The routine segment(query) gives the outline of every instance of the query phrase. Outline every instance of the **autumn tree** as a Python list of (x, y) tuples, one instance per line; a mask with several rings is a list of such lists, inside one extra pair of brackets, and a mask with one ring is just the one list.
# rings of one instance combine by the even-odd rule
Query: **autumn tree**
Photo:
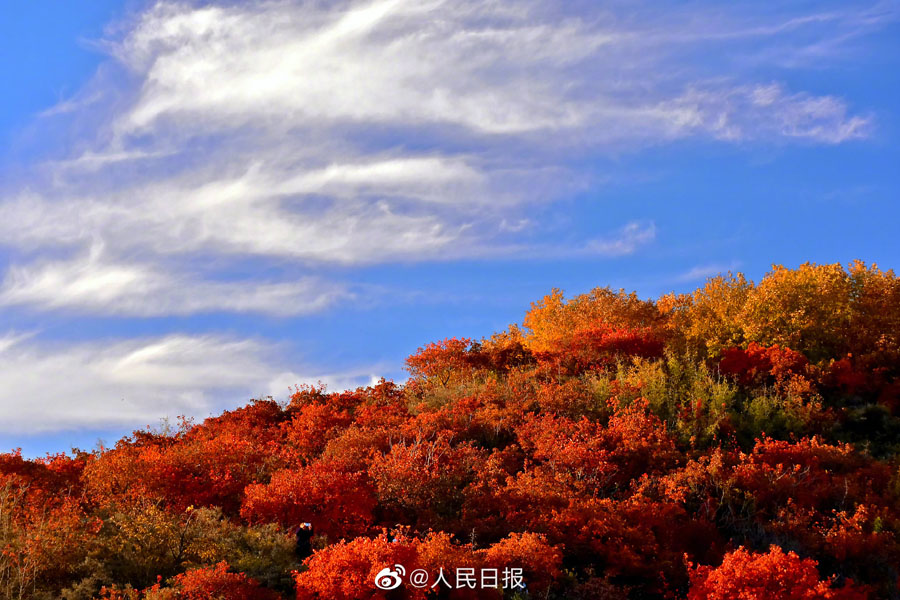
[(527, 330), (526, 341), (527, 347), (533, 352), (551, 352), (561, 342), (572, 338), (576, 332), (602, 327), (625, 328), (639, 328), (652, 327), (659, 322), (659, 313), (653, 301), (642, 300), (634, 293), (627, 294), (624, 290), (614, 291), (608, 287), (595, 289), (588, 293), (566, 300), (561, 290), (555, 289), (541, 300), (533, 303), (530, 310), (526, 313), (523, 323)]
[(814, 560), (802, 559), (792, 552), (785, 553), (779, 546), (772, 546), (767, 553), (753, 553), (741, 548), (727, 555), (720, 566), (715, 568), (701, 566), (695, 567), (691, 574), (691, 586), (688, 600), (730, 600), (736, 598), (745, 598), (749, 600), (865, 600), (870, 597), (866, 590), (859, 588), (849, 581), (839, 588), (829, 579), (821, 580)]
[(315, 531), (329, 535), (333, 539), (356, 535), (365, 531), (372, 521), (375, 502), (374, 490), (365, 473), (347, 471), (342, 463), (336, 461), (322, 460), (298, 469), (289, 469), (276, 472), (268, 484), (254, 484), (247, 486), (241, 514), (246, 519), (252, 522), (276, 522), (288, 527), (294, 527), (304, 522), (312, 522)]
[[(756, 284), (735, 273), (714, 277), (692, 293), (666, 295), (655, 301), (603, 287), (567, 300), (558, 289), (532, 305), (522, 324), (479, 339), (451, 338), (423, 346), (406, 361), (411, 377), (403, 385), (384, 380), (352, 390), (328, 391), (322, 384), (297, 386), (286, 403), (262, 399), (197, 423), (184, 419), (175, 426), (136, 431), (108, 448), (28, 459), (17, 452), (0, 454), (0, 600), (191, 600), (201, 598), (500, 598), (587, 599), (769, 598), (900, 599), (900, 308), (900, 284), (893, 272), (857, 262), (848, 265), (776, 266)], [(528, 589), (515, 591), (452, 586), (454, 569), (493, 569), (522, 568)], [(376, 574), (393, 565), (451, 575), (446, 589), (403, 587), (390, 591), (375, 587)], [(308, 543), (295, 528), (310, 521), (316, 534)]]

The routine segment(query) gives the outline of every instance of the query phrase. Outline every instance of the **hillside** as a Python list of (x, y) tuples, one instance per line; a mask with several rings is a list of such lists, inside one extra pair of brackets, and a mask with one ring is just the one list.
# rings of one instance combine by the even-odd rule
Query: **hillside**
[[(302, 386), (285, 405), (265, 398), (197, 424), (185, 420), (174, 431), (137, 431), (111, 448), (28, 460), (13, 452), (0, 456), (0, 599), (21, 599), (390, 598), (780, 598), (900, 599), (900, 282), (894, 273), (858, 262), (846, 266), (805, 264), (796, 269), (776, 267), (756, 284), (739, 275), (714, 277), (693, 293), (648, 300), (606, 287), (568, 299), (559, 290), (534, 303), (520, 324), (480, 340), (450, 339), (427, 344), (407, 359), (410, 380), (341, 392)], [(388, 592), (375, 588), (376, 574), (402, 564), (401, 586)], [(409, 577), (420, 568), (428, 584), (417, 588)], [(524, 589), (503, 576), (520, 568)], [(308, 550), (301, 530), (304, 522), (313, 528)], [(449, 583), (431, 587), (442, 569)]]

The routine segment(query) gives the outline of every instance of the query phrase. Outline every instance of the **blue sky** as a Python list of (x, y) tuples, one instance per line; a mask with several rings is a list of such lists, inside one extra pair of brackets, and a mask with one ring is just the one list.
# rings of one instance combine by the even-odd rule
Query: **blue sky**
[(773, 264), (862, 260), (900, 268), (897, 237), (900, 148), (900, 4), (894, 2), (703, 3), (406, 1), (217, 3), (63, 2), (3, 3), (0, 125), (0, 448), (22, 447), (28, 455), (93, 445), (181, 413), (201, 418), (266, 394), (284, 400), (290, 385), (322, 380), (335, 389), (403, 376), (403, 359), (421, 344), (450, 336), (482, 337), (520, 320), (530, 304), (557, 286), (572, 295), (606, 284), (651, 296), (693, 289), (714, 273), (737, 269), (758, 280)]

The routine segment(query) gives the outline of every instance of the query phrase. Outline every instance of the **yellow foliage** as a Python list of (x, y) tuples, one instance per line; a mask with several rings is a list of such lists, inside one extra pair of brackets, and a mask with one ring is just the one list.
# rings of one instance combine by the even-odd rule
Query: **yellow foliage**
[(724, 349), (756, 342), (764, 346), (777, 344), (804, 353), (813, 363), (848, 352), (856, 355), (875, 350), (882, 358), (900, 357), (900, 281), (892, 271), (881, 271), (877, 266), (855, 261), (846, 269), (840, 264), (818, 265), (808, 262), (793, 270), (775, 264), (756, 286), (739, 273), (713, 277), (691, 294), (671, 294), (661, 297), (656, 306), (665, 318), (671, 344), (678, 343), (677, 349), (694, 351), (701, 356), (716, 357)]
[(575, 297), (566, 301), (562, 290), (556, 289), (539, 301), (532, 303), (531, 309), (526, 313), (523, 324), (527, 330), (526, 343), (529, 349), (534, 352), (543, 352), (551, 350), (561, 341), (571, 338), (576, 332), (602, 325), (636, 328), (652, 326), (659, 321), (659, 313), (653, 301), (640, 299), (634, 292), (626, 294), (624, 290), (614, 291), (607, 286)]
[(835, 349), (840, 347), (840, 340), (849, 330), (851, 315), (851, 286), (849, 276), (840, 264), (822, 265), (805, 263), (796, 269), (789, 269), (777, 264), (749, 294), (740, 318), (743, 324), (746, 341), (755, 341), (765, 346), (776, 344), (802, 352), (814, 361), (833, 354)]
[(697, 289), (691, 294), (664, 296), (660, 301), (660, 311), (669, 316), (669, 330), (678, 334), (691, 350), (710, 356), (718, 355), (722, 349), (740, 345), (744, 340), (744, 333), (740, 318), (749, 294), (753, 287), (753, 283), (746, 280), (742, 273), (733, 274), (730, 273), (709, 278), (703, 287)]

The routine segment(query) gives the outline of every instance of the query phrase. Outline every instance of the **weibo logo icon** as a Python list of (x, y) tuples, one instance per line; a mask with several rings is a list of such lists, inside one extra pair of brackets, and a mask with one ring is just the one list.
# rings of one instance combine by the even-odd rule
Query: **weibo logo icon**
[(390, 590), (398, 588), (402, 582), (402, 576), (404, 576), (406, 572), (405, 568), (401, 565), (395, 563), (393, 571), (390, 567), (386, 567), (377, 573), (375, 577), (375, 584), (377, 588), (384, 590)]

